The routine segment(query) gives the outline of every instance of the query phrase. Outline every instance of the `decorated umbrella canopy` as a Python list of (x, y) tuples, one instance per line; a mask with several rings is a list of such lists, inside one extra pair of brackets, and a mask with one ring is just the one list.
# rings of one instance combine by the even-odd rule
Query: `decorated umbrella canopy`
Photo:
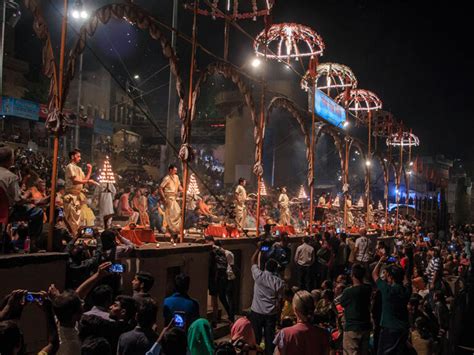
[(368, 90), (360, 89), (353, 89), (348, 93), (342, 93), (337, 96), (335, 100), (339, 103), (344, 105), (355, 116), (359, 123), (367, 124), (367, 119), (370, 114), (374, 111), (380, 110), (382, 107), (382, 102), (376, 94)]
[(400, 147), (398, 146), (408, 147), (419, 146), (420, 142), (418, 137), (414, 134), (410, 132), (405, 131), (403, 132), (395, 133), (389, 136), (386, 141), (387, 146), (395, 146)]
[[(281, 23), (274, 24), (267, 29), (262, 31), (255, 39), (254, 44), (254, 49), (257, 56), (265, 56), (270, 59), (275, 59), (288, 62), (292, 59), (298, 60), (304, 57), (314, 58), (323, 54), (325, 48), (325, 44), (319, 34), (311, 28), (304, 25), (293, 23)], [(265, 48), (269, 48), (268, 52)]]
[(315, 85), (317, 89), (325, 91), (329, 93), (334, 89), (338, 93), (339, 93), (348, 89), (352, 89), (357, 87), (357, 80), (354, 74), (350, 68), (342, 64), (334, 63), (322, 63), (318, 65), (317, 64), (316, 73), (313, 74), (309, 69), (305, 74), (301, 81), (301, 88), (306, 91), (308, 91)]
[[(197, 11), (199, 15), (210, 16), (214, 19), (219, 18), (223, 19), (224, 18), (229, 17), (233, 20), (251, 19), (256, 20), (256, 17), (269, 15), (274, 4), (274, 0), (210, 0), (209, 2), (205, 1), (201, 1), (200, 4), (204, 4), (204, 6), (199, 7)], [(189, 4), (185, 4), (185, 8), (193, 10), (194, 6), (194, 2)]]

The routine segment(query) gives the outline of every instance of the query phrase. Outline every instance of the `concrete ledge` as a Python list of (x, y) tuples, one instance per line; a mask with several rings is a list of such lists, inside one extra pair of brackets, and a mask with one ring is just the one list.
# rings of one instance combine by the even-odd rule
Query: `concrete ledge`
[(68, 257), (67, 253), (50, 252), (52, 253), (45, 253), (23, 254), (8, 254), (0, 255), (0, 268), (11, 268), (18, 267), (35, 264), (43, 264), (62, 260), (66, 261)]

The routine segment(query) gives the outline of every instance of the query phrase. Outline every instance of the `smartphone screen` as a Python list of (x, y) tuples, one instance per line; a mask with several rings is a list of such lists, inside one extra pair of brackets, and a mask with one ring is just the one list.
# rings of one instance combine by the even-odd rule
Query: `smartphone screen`
[(269, 251), (270, 247), (268, 246), (261, 246), (260, 250), (261, 252), (265, 252)]
[(429, 237), (425, 237), (423, 238), (424, 242), (429, 242), (430, 240), (430, 238)]
[(397, 261), (396, 257), (390, 256), (392, 257), (389, 257), (387, 261), (391, 263), (396, 262)]
[(123, 273), (125, 269), (124, 265), (122, 264), (112, 264), (109, 269), (109, 272), (116, 273)]
[(184, 329), (185, 327), (185, 320), (184, 315), (185, 314), (176, 312), (173, 316), (173, 322), (174, 326), (179, 328)]
[(29, 292), (25, 295), (25, 302), (32, 303), (36, 301), (42, 302), (42, 298), (40, 294), (39, 293)]
[(86, 229), (85, 227), (85, 234), (93, 234), (93, 229), (91, 227), (87, 227)]

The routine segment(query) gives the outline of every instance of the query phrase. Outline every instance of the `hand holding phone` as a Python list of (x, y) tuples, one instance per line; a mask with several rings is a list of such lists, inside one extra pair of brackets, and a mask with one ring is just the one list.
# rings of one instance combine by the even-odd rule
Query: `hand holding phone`
[(109, 272), (114, 273), (123, 273), (125, 270), (125, 266), (124, 264), (116, 263), (109, 266)]
[(175, 312), (173, 315), (173, 325), (178, 328), (184, 329), (186, 326), (185, 317), (185, 313), (183, 312)]
[(26, 304), (27, 303), (32, 303), (36, 302), (41, 303), (43, 300), (41, 293), (37, 292), (27, 292), (24, 298)]

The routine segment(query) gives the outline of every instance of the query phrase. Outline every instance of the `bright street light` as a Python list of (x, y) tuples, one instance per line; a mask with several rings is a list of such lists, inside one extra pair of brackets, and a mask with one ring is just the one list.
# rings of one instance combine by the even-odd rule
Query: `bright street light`
[(344, 121), (343, 126), (343, 128), (347, 128), (349, 125), (349, 121), (345, 120), (347, 121)]
[(371, 165), (371, 161), (370, 160), (366, 160), (365, 165), (366, 163), (366, 166), (370, 167)]
[(75, 19), (77, 20), (82, 19), (80, 20), (85, 20), (89, 18), (89, 14), (86, 9), (85, 10), (81, 0), (76, 0), (73, 5), (73, 8), (71, 12), (71, 16)]
[(140, 79), (140, 76), (137, 74), (135, 74), (133, 78), (136, 80)]
[(254, 58), (251, 63), (252, 67), (257, 68), (261, 65), (261, 60), (258, 58)]

